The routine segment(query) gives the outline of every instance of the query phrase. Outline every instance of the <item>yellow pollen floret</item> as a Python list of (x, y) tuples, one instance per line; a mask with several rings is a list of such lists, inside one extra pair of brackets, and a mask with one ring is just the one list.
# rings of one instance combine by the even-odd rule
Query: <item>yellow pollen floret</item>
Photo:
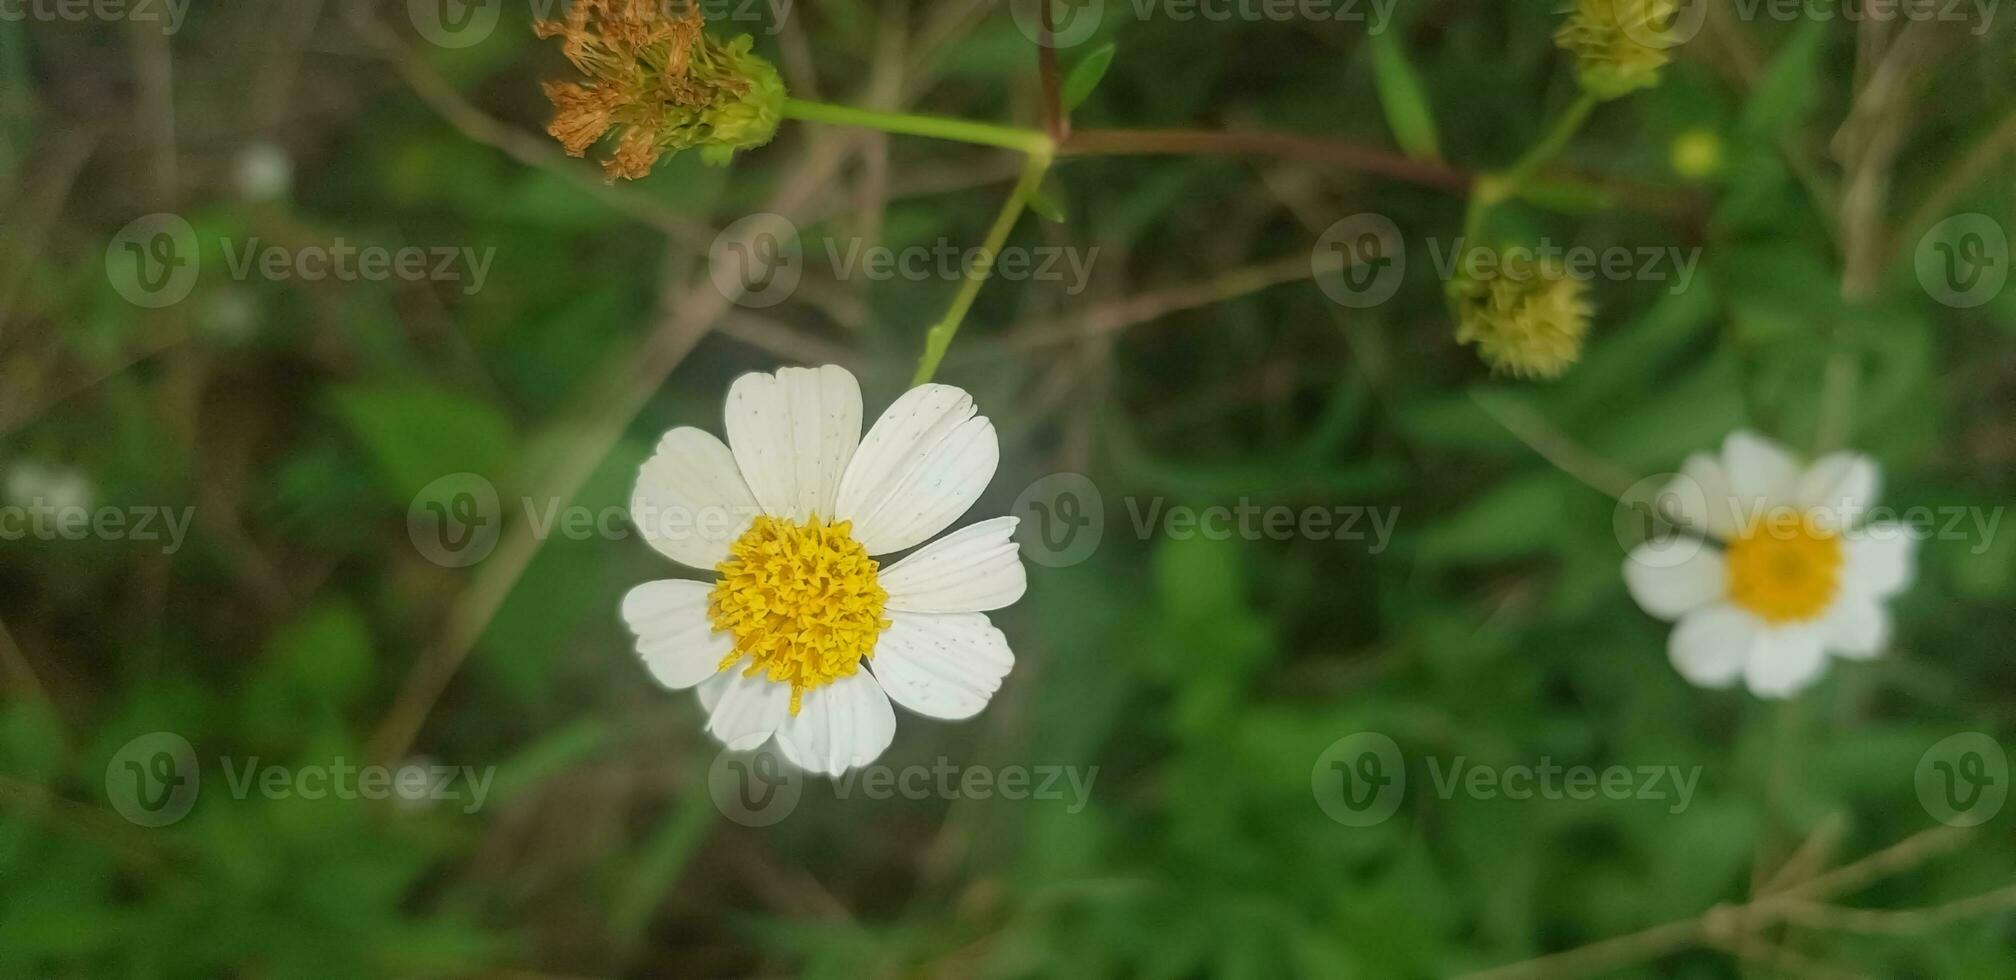
[(815, 515), (808, 524), (763, 515), (731, 546), (730, 557), (716, 568), (721, 577), (709, 597), (708, 613), (715, 631), (733, 634), (734, 649), (719, 665), (724, 671), (747, 657), (751, 661), (744, 676), (764, 675), (771, 681), (791, 685), (790, 714), (799, 713), (804, 693), (856, 673), (863, 658), (871, 656), (878, 634), (890, 624), (883, 616), (887, 595), (877, 579), (878, 565), (851, 535), (851, 522), (824, 523)]
[(1839, 536), (1795, 511), (1780, 509), (1753, 521), (1729, 546), (1726, 557), (1728, 592), (1731, 601), (1771, 623), (1804, 622), (1820, 616), (1831, 604), (1839, 588), (1844, 553)]

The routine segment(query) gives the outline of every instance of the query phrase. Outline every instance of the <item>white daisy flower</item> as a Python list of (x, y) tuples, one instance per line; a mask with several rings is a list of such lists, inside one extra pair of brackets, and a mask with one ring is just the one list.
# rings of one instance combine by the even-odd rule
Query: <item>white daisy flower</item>
[(861, 438), (862, 403), (857, 380), (840, 366), (748, 374), (733, 383), (724, 409), (728, 444), (697, 428), (673, 428), (641, 468), (631, 506), (633, 519), (651, 546), (681, 564), (719, 573), (713, 584), (677, 579), (645, 583), (628, 592), (620, 610), (652, 675), (670, 689), (697, 688), (712, 737), (736, 749), (752, 749), (774, 736), (786, 758), (809, 772), (833, 775), (873, 762), (891, 743), (896, 722), (890, 701), (930, 718), (967, 719), (982, 710), (1014, 663), (1006, 640), (983, 613), (1017, 602), (1027, 585), (1013, 535), (1018, 519), (1001, 517), (966, 526), (885, 567), (876, 559), (915, 547), (952, 525), (981, 495), (999, 464), (997, 432), (960, 388), (929, 383), (904, 393)]
[(1913, 579), (1915, 539), (1901, 524), (1863, 522), (1877, 495), (1881, 473), (1865, 455), (1843, 452), (1826, 455), (1802, 469), (1784, 447), (1754, 433), (1739, 430), (1726, 438), (1720, 457), (1697, 452), (1660, 494), (1661, 510), (1675, 521), (1712, 539), (1675, 536), (1646, 542), (1633, 550), (1622, 568), (1629, 593), (1647, 613), (1676, 623), (1668, 644), (1673, 665), (1688, 681), (1703, 687), (1729, 687), (1741, 679), (1753, 694), (1767, 698), (1790, 698), (1821, 677), (1829, 654), (1856, 660), (1875, 658), (1887, 648), (1892, 625), (1885, 601), (1905, 590)]

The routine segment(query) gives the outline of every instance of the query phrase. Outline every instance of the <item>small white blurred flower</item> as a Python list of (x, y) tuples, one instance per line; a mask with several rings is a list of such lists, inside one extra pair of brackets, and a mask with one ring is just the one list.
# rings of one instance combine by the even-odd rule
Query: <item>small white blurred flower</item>
[[(681, 579), (648, 582), (630, 591), (620, 606), (648, 670), (669, 689), (694, 688), (709, 716), (707, 732), (732, 749), (753, 749), (774, 736), (787, 760), (809, 772), (833, 775), (870, 764), (891, 744), (897, 724), (891, 701), (928, 718), (967, 719), (982, 711), (1015, 662), (1005, 637), (983, 614), (1016, 603), (1027, 586), (1010, 516), (981, 521), (925, 543), (952, 525), (979, 497), (995, 473), (999, 456), (997, 433), (964, 390), (930, 383), (905, 392), (862, 437), (862, 401), (854, 375), (836, 366), (744, 375), (731, 386), (725, 411), (728, 444), (698, 428), (671, 429), (641, 469), (631, 505), (632, 518), (649, 544), (674, 561), (719, 575), (713, 584)], [(908, 556), (885, 567), (876, 559), (915, 548)]]
[(6, 494), (10, 502), (33, 512), (52, 512), (89, 509), (93, 499), (93, 488), (87, 476), (78, 470), (49, 464), (35, 460), (22, 460), (7, 469)]
[(1877, 495), (1881, 472), (1868, 456), (1843, 451), (1825, 456), (1802, 468), (1782, 446), (1753, 433), (1739, 430), (1726, 438), (1721, 454), (1695, 453), (1659, 497), (1669, 518), (1712, 539), (1666, 538), (1640, 544), (1622, 567), (1629, 593), (1648, 614), (1676, 622), (1668, 652), (1677, 671), (1697, 686), (1725, 688), (1741, 680), (1760, 698), (1787, 698), (1810, 686), (1825, 672), (1828, 654), (1855, 660), (1875, 658), (1886, 650), (1893, 625), (1885, 602), (1906, 589), (1913, 579), (1916, 540), (1902, 524), (1862, 522)]
[(256, 142), (248, 145), (241, 150), (235, 162), (233, 176), (236, 189), (241, 197), (254, 201), (269, 201), (284, 198), (291, 190), (293, 174), (293, 162), (285, 150), (271, 142)]

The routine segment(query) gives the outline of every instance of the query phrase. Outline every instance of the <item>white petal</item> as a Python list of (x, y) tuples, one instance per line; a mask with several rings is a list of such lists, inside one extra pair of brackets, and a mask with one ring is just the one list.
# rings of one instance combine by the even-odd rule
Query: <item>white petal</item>
[(726, 690), (738, 674), (735, 670), (717, 672), (694, 688), (704, 712), (711, 716)]
[(732, 677), (720, 694), (719, 701), (713, 706), (707, 726), (708, 733), (730, 748), (740, 750), (752, 749), (784, 725), (788, 717), (790, 685), (768, 680), (762, 675), (749, 676), (743, 673), (746, 667), (731, 668)]
[(806, 692), (798, 716), (789, 717), (777, 734), (779, 746), (788, 760), (808, 772), (836, 776), (849, 769), (868, 765), (881, 755), (893, 739), (896, 721), (888, 698), (875, 678), (864, 671)]
[(860, 440), (862, 402), (855, 376), (842, 368), (830, 365), (818, 368), (783, 368), (775, 374), (747, 373), (731, 386), (725, 409), (726, 430), (733, 454), (747, 483), (765, 513), (803, 522), (815, 514), (831, 518), (841, 477)]
[(1672, 520), (1725, 541), (1733, 539), (1740, 528), (1741, 508), (1737, 505), (1727, 474), (1718, 458), (1708, 453), (1695, 453), (1686, 460), (1681, 471), (1662, 491), (1659, 499), (1663, 510)]
[(1750, 691), (1759, 697), (1778, 699), (1793, 697), (1819, 679), (1826, 664), (1823, 630), (1815, 624), (1771, 628), (1763, 632), (1745, 669), (1745, 678)]
[(728, 557), (729, 547), (760, 512), (728, 448), (710, 433), (683, 426), (665, 433), (653, 456), (642, 465), (631, 502), (631, 518), (649, 544), (664, 555), (691, 567), (711, 570)]
[(1892, 626), (1890, 614), (1879, 601), (1848, 594), (1839, 600), (1822, 621), (1827, 649), (1847, 659), (1866, 660), (1880, 656), (1888, 647)]
[(984, 416), (976, 416), (972, 398), (959, 388), (936, 384), (916, 387), (898, 398), (868, 432), (841, 482), (835, 516), (853, 522), (853, 535), (872, 556), (911, 548), (947, 527), (970, 507), (990, 481), (999, 462), (998, 440), (992, 424)]
[(971, 525), (930, 543), (881, 572), (878, 580), (888, 595), (888, 609), (935, 613), (983, 612), (1004, 607), (1020, 600), (1026, 589), (1026, 572), (1019, 558), (1019, 548), (1011, 537), (1020, 519), (1006, 516)]
[(1721, 688), (1730, 686), (1741, 676), (1754, 651), (1763, 626), (1753, 615), (1725, 602), (1720, 602), (1692, 612), (1681, 618), (1669, 638), (1669, 658), (1678, 672), (1691, 683), (1701, 687)]
[(1753, 518), (1778, 507), (1791, 505), (1794, 488), (1800, 473), (1797, 462), (1782, 446), (1753, 432), (1740, 429), (1726, 437), (1723, 448), (1723, 464), (1736, 505), (1744, 517)]
[(1628, 592), (1647, 613), (1670, 621), (1721, 598), (1726, 594), (1726, 562), (1720, 549), (1698, 539), (1685, 536), (1674, 536), (1642, 544), (1633, 550), (1624, 564), (1623, 571)]
[(1815, 461), (1801, 476), (1794, 490), (1794, 505), (1810, 513), (1823, 526), (1834, 529), (1848, 528), (1859, 524), (1876, 502), (1880, 481), (1880, 472), (1874, 461), (1866, 455), (1849, 452), (1835, 452)]
[(932, 614), (890, 611), (888, 617), (893, 625), (880, 636), (870, 665), (890, 698), (907, 709), (934, 718), (957, 720), (973, 717), (985, 706), (1015, 662), (1004, 636), (980, 614)]
[(1887, 598), (1905, 590), (1914, 578), (1917, 539), (1906, 525), (1883, 523), (1865, 527), (1846, 535), (1842, 588), (1849, 593), (1875, 598)]
[(621, 602), (621, 616), (637, 638), (637, 649), (654, 677), (667, 688), (678, 689), (690, 688), (719, 672), (720, 662), (734, 649), (731, 634), (714, 632), (707, 611), (709, 584), (683, 580), (664, 580), (644, 583), (632, 589)]

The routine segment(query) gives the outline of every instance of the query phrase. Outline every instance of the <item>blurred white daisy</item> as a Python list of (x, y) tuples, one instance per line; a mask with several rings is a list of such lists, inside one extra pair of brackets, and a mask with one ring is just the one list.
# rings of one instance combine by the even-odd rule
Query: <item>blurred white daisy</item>
[(670, 689), (697, 687), (712, 736), (735, 749), (752, 749), (774, 735), (785, 757), (807, 771), (832, 775), (873, 762), (891, 742), (896, 724), (890, 701), (930, 718), (964, 719), (981, 711), (1014, 663), (1005, 639), (983, 613), (1017, 602), (1027, 586), (1013, 535), (1018, 520), (1004, 516), (963, 527), (884, 568), (876, 559), (918, 546), (952, 524), (978, 499), (998, 467), (996, 432), (963, 389), (932, 383), (901, 395), (862, 438), (860, 387), (848, 370), (827, 366), (744, 375), (731, 386), (725, 410), (728, 444), (697, 428), (671, 429), (641, 468), (631, 505), (633, 521), (654, 548), (681, 564), (719, 573), (714, 583), (675, 579), (644, 583), (627, 594), (620, 609), (652, 674)]
[(10, 502), (40, 516), (67, 511), (89, 510), (93, 500), (93, 487), (88, 477), (79, 470), (30, 459), (16, 462), (7, 470), (6, 493)]
[(1649, 614), (1677, 622), (1668, 642), (1672, 663), (1687, 680), (1704, 687), (1728, 687), (1741, 679), (1756, 696), (1782, 699), (1796, 694), (1823, 675), (1829, 653), (1849, 659), (1870, 659), (1885, 651), (1892, 631), (1886, 601), (1906, 589), (1913, 578), (1915, 539), (1904, 526), (1892, 522), (1864, 523), (1878, 493), (1880, 472), (1865, 455), (1843, 452), (1827, 455), (1802, 468), (1782, 446), (1753, 433), (1740, 430), (1727, 437), (1720, 455), (1694, 454), (1660, 496), (1661, 511), (1678, 523), (1713, 540), (1674, 535), (1641, 544), (1627, 558), (1622, 572), (1631, 595)]

